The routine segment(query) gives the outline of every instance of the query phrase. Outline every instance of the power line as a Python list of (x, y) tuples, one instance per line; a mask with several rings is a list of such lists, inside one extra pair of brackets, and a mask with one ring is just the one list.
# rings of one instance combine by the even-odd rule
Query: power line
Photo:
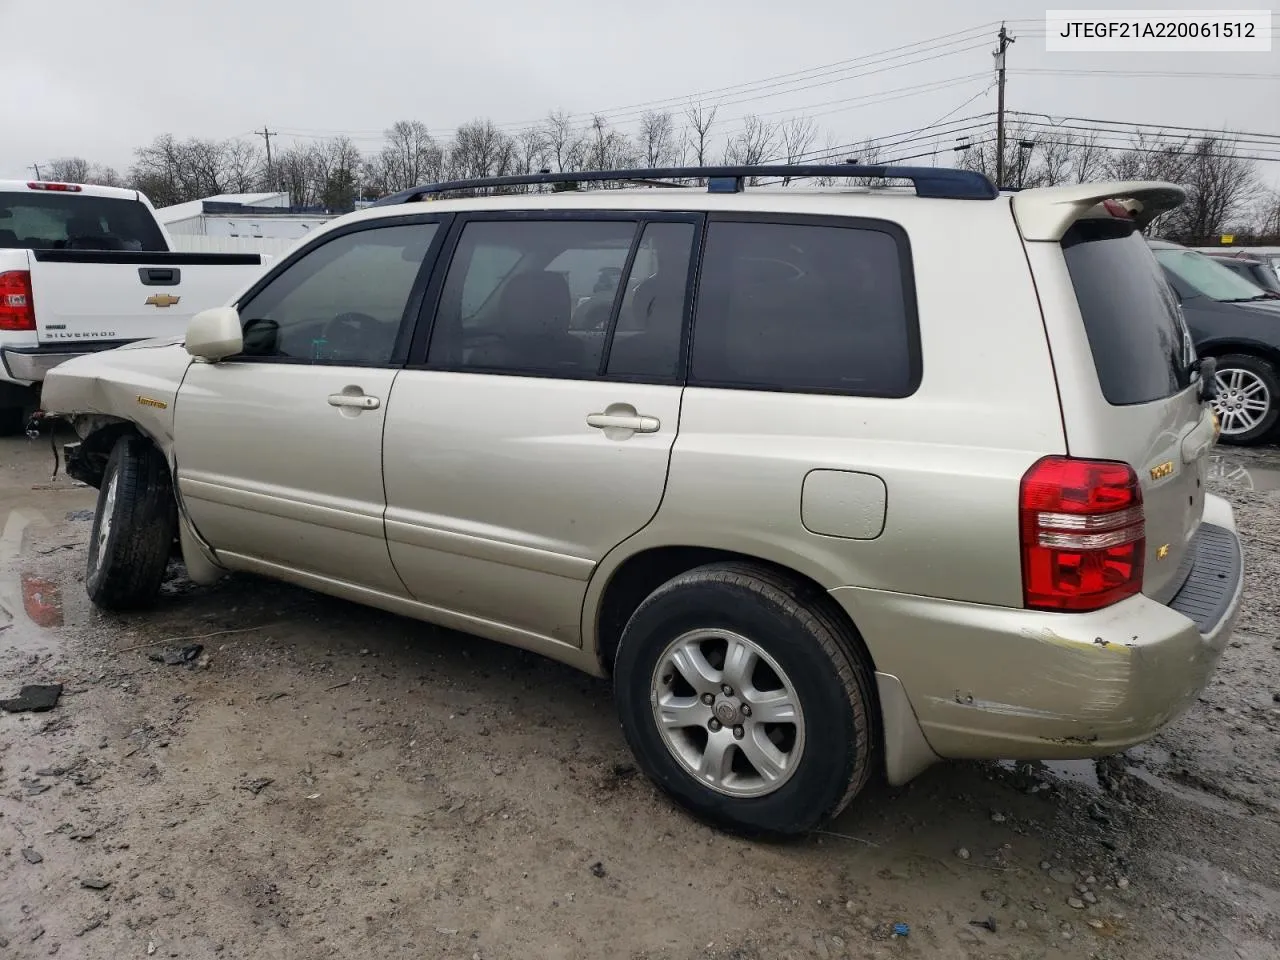
[[(780, 96), (875, 74), (981, 48), (982, 43), (915, 60), (909, 59), (958, 44), (971, 42), (994, 25), (994, 21), (963, 30), (835, 62), (728, 86), (665, 98), (603, 109), (566, 114), (566, 119), (587, 118), (581, 129), (589, 128), (591, 117), (602, 116), (618, 124), (617, 115), (636, 116), (647, 110), (667, 106), (674, 108), (715, 96), (717, 107), (768, 98), (764, 96), (726, 101), (727, 97), (754, 94), (780, 86), (814, 80), (824, 81), (778, 92), (769, 96)], [(288, 134), (307, 138), (346, 134), (352, 139), (380, 139), (379, 132), (370, 130), (332, 130), (312, 128), (290, 128), (298, 132)], [(494, 122), (497, 128), (526, 128), (542, 124), (546, 118), (531, 120)], [(877, 70), (863, 72), (835, 78), (834, 74), (869, 66), (890, 63), (895, 60), (908, 61)], [(443, 133), (440, 127), (432, 133)]]
[(1280, 80), (1280, 73), (1236, 73), (1205, 71), (1162, 71), (1082, 69), (1025, 68), (1011, 72), (1021, 75), (1050, 75), (1075, 77), (1096, 76), (1117, 76), (1141, 79), (1168, 79), (1173, 78), (1255, 80)]
[[(1014, 115), (1043, 117), (1051, 123), (1064, 123), (1070, 121), (1105, 126), (1121, 126), (1132, 129), (1144, 128), (1146, 129), (1186, 131), (1199, 134), (1220, 134), (1224, 131), (1209, 128), (1184, 126), (1135, 121), (1122, 121), (1066, 115), (1056, 117), (1047, 113), (1027, 111), (1009, 111)], [(1280, 141), (1280, 134), (1262, 133), (1247, 131), (1232, 131), (1235, 135), (1254, 138), (1266, 138)]]

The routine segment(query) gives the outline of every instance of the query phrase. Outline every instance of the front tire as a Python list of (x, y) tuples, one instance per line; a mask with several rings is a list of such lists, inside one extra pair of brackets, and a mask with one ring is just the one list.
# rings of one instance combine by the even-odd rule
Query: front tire
[(1280, 418), (1280, 379), (1274, 366), (1261, 358), (1244, 354), (1220, 356), (1217, 361), (1216, 377), (1219, 395), (1212, 403), (1222, 427), (1220, 439), (1223, 443), (1248, 446), (1264, 442), (1275, 428)]
[(107, 610), (135, 609), (151, 605), (159, 594), (177, 525), (177, 511), (167, 466), (161, 453), (145, 439), (128, 433), (119, 439), (112, 451), (101, 482), (89, 547), (86, 588), (92, 603)]
[(805, 596), (805, 588), (764, 566), (730, 561), (701, 567), (674, 578), (650, 595), (633, 614), (624, 631), (615, 661), (614, 687), (624, 733), (643, 770), (662, 789), (698, 818), (739, 833), (785, 837), (807, 833), (837, 815), (859, 792), (872, 774), (875, 744), (872, 670), (857, 639), (829, 608), (826, 595)]

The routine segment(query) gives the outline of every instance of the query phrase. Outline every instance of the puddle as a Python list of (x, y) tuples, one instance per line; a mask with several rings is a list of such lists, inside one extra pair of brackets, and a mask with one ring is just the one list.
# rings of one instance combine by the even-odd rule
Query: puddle
[(47, 565), (49, 569), (37, 569), (28, 546), (31, 529), (47, 524), (49, 518), (34, 509), (20, 508), (9, 512), (0, 531), (0, 649), (6, 654), (46, 654), (54, 652), (60, 647), (61, 636), (58, 628), (84, 620), (87, 614), (86, 603), (68, 602), (58, 565)]
[(1245, 459), (1226, 454), (1213, 454), (1210, 459), (1209, 480), (1257, 492), (1264, 492), (1280, 490), (1280, 463), (1265, 460)]

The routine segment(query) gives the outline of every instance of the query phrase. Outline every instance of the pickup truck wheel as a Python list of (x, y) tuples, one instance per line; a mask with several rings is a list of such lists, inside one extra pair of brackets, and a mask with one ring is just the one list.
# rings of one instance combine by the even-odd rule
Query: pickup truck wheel
[(1238, 445), (1252, 445), (1265, 441), (1280, 420), (1280, 379), (1274, 366), (1261, 358), (1243, 354), (1218, 357), (1216, 376), (1219, 395), (1212, 403), (1221, 425), (1220, 440), (1224, 443)]
[(641, 604), (624, 629), (615, 661), (614, 688), (624, 733), (641, 767), (657, 785), (698, 818), (741, 833), (782, 837), (805, 834), (838, 814), (864, 786), (874, 766), (872, 670), (856, 640), (819, 597), (807, 602), (795, 584), (766, 567), (731, 561), (697, 568), (668, 581)]
[(25, 410), (21, 407), (1, 407), (0, 412), (0, 436), (11, 436), (24, 432), (26, 421)]
[(161, 453), (144, 438), (126, 433), (114, 446), (102, 479), (89, 545), (86, 589), (94, 605), (111, 610), (125, 610), (147, 606), (156, 599), (165, 572), (177, 524), (177, 512), (167, 466)]

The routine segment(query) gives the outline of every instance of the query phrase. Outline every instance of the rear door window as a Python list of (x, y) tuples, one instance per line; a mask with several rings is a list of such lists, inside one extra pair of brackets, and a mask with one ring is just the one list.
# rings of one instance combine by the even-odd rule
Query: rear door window
[(1161, 400), (1177, 394), (1189, 385), (1194, 351), (1177, 299), (1148, 245), (1130, 222), (1099, 220), (1080, 220), (1069, 229), (1061, 244), (1086, 331), (1103, 395), (1111, 405), (1139, 404)]
[(133, 200), (68, 193), (31, 191), (0, 193), (0, 248), (162, 252), (167, 250), (164, 238), (151, 213), (143, 203)]
[(899, 398), (911, 395), (919, 385), (921, 373), (919, 341), (910, 257), (905, 234), (893, 225), (876, 221), (850, 221), (848, 225), (800, 220), (751, 220), (714, 220), (708, 230), (695, 315), (690, 380), (704, 386), (801, 392), (821, 392)]

